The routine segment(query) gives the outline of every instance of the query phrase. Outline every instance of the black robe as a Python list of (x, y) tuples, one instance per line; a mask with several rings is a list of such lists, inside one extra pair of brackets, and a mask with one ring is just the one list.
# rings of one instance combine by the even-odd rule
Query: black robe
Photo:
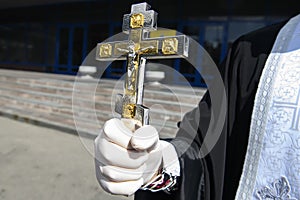
[(182, 121), (176, 138), (171, 141), (174, 145), (178, 153), (181, 154), (181, 149), (185, 147), (185, 139), (192, 136), (189, 131), (198, 126), (194, 119), (200, 116), (200, 126), (197, 131), (197, 135), (194, 139), (193, 142), (180, 158), (181, 173), (178, 190), (169, 194), (162, 192), (137, 191), (135, 194), (135, 200), (167, 200), (171, 199), (182, 200), (233, 200), (235, 196), (242, 170), (247, 147), (252, 112), (255, 96), (262, 71), (277, 35), (281, 28), (287, 21), (271, 25), (243, 35), (236, 40), (228, 51), (226, 59), (220, 64), (219, 69), (224, 82), (227, 98), (227, 110), (226, 121), (221, 136), (211, 152), (203, 158), (200, 158), (199, 149), (205, 135), (211, 114), (210, 110), (211, 108), (209, 92), (209, 87), (207, 92), (199, 103), (197, 108), (186, 114)]

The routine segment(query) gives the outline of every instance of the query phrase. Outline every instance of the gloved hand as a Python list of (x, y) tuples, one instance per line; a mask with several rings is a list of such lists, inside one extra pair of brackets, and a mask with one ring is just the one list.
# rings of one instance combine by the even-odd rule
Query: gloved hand
[(163, 155), (169, 159), (167, 160), (177, 159), (177, 155), (173, 146), (165, 141), (159, 140), (159, 136), (157, 131), (152, 125), (146, 125), (134, 130), (134, 120), (126, 120), (125, 123), (119, 119), (114, 118), (109, 120), (104, 124), (103, 128), (98, 136), (95, 140), (95, 160), (96, 176), (99, 183), (104, 190), (109, 193), (128, 196), (134, 194), (143, 185), (149, 182), (163, 166)]

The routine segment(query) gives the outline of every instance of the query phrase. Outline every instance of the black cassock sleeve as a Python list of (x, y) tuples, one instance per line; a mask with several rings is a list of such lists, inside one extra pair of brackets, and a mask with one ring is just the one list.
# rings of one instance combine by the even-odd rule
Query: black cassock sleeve
[[(172, 200), (170, 199), (179, 200), (211, 200), (210, 192), (212, 184), (216, 184), (210, 179), (214, 179), (213, 176), (218, 176), (219, 172), (223, 173), (224, 165), (224, 155), (222, 155), (218, 158), (219, 166), (212, 166), (211, 158), (208, 154), (204, 158), (200, 151), (202, 143), (209, 125), (211, 116), (211, 101), (209, 92), (206, 92), (196, 108), (186, 114), (180, 124), (180, 127), (175, 138), (170, 141), (174, 146), (179, 157), (181, 172), (179, 180), (179, 189), (169, 194), (162, 191), (161, 192), (139, 191), (135, 193), (135, 200), (146, 200), (150, 199), (161, 200)], [(225, 142), (224, 138), (221, 142)], [(222, 146), (221, 144), (216, 146)]]
[[(202, 142), (201, 134), (198, 134), (200, 128), (203, 130), (208, 127), (204, 127), (209, 123), (210, 115), (210, 102), (208, 93), (206, 93), (197, 107), (190, 112), (186, 113), (180, 124), (180, 128), (175, 139), (169, 141), (174, 145), (178, 155), (182, 155), (179, 157), (180, 163), (181, 172), (179, 180), (179, 189), (169, 194), (162, 191), (160, 192), (156, 192), (144, 191), (140, 190), (135, 193), (135, 200), (172, 200), (170, 199), (179, 200), (187, 199), (190, 200), (194, 199), (197, 200), (203, 199), (204, 195), (205, 186), (204, 181), (204, 174), (206, 166), (201, 158), (200, 149)], [(206, 125), (198, 128), (199, 125), (195, 119), (201, 119), (201, 124)], [(200, 114), (200, 109), (201, 111), (201, 117)]]
[(247, 145), (251, 116), (256, 90), (262, 70), (277, 34), (280, 29), (286, 22), (282, 22), (250, 33), (242, 36), (234, 42), (229, 50), (226, 58), (219, 68), (225, 87), (227, 98), (227, 112), (223, 130), (216, 144), (209, 154), (204, 157), (201, 156), (200, 148), (205, 137), (206, 131), (211, 119), (212, 111), (210, 95), (208, 90), (196, 108), (186, 114), (181, 122), (179, 130), (175, 138), (171, 142), (175, 147), (179, 157), (181, 171), (179, 183), (179, 189), (170, 194), (163, 192), (137, 191), (135, 194), (135, 200), (219, 200), (233, 200), (238, 184), (240, 175), (242, 171), (243, 163)]

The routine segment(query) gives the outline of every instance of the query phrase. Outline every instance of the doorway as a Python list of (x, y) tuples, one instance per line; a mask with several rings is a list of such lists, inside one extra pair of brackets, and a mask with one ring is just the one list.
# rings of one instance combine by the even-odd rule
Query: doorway
[(83, 25), (77, 25), (71, 24), (69, 25), (59, 25), (57, 29), (56, 38), (56, 51), (54, 71), (55, 73), (66, 74), (76, 74), (87, 53), (87, 26)]

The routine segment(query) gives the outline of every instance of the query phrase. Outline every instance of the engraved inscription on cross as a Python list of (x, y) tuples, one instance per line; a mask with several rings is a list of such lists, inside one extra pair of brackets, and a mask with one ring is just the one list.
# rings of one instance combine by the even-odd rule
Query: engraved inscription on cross
[(127, 60), (127, 72), (125, 76), (124, 90), (124, 94), (117, 98), (116, 107), (116, 111), (121, 114), (122, 118), (136, 119), (142, 125), (149, 124), (149, 109), (142, 105), (143, 101), (144, 81), (145, 67), (146, 59), (155, 59), (188, 57), (189, 40), (187, 36), (183, 35), (175, 35), (173, 36), (150, 38), (150, 32), (157, 31), (157, 12), (150, 10), (150, 5), (146, 3), (140, 3), (131, 5), (131, 14), (124, 14), (122, 29), (124, 33), (128, 34), (128, 40), (122, 41), (117, 41), (101, 43), (97, 44), (96, 59), (101, 61), (116, 60)]

